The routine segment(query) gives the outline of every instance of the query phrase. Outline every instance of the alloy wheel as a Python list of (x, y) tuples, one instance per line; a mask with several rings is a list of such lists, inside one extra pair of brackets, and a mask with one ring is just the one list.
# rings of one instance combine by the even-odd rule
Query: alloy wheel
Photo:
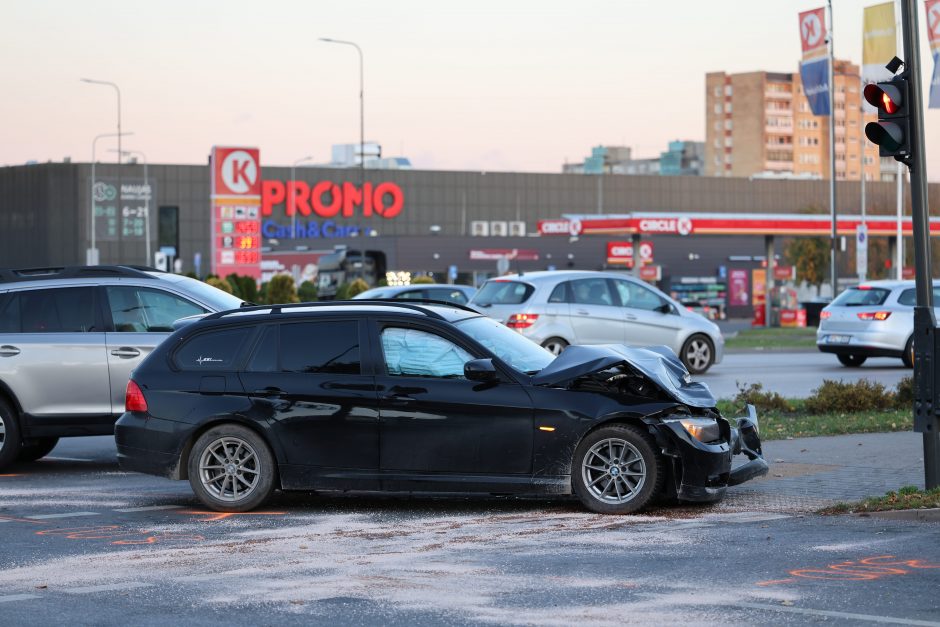
[(685, 355), (686, 361), (694, 371), (699, 372), (703, 371), (710, 364), (711, 356), (711, 349), (707, 341), (701, 338), (697, 338), (689, 342)]
[(5, 441), (6, 433), (6, 426), (3, 419), (2, 415), (0, 415), (0, 449), (2, 449)]
[(584, 457), (582, 465), (582, 477), (584, 485), (594, 498), (607, 504), (621, 504), (631, 500), (641, 491), (646, 480), (647, 471), (645, 462), (637, 449), (627, 441), (617, 438), (609, 438), (595, 443)]
[(544, 344), (543, 347), (554, 355), (556, 356), (561, 354), (567, 346), (567, 344), (561, 341), (549, 341)]
[(259, 458), (253, 448), (245, 441), (240, 438), (228, 436), (220, 438), (212, 442), (204, 449), (199, 461), (199, 474), (202, 485), (212, 496), (223, 501), (236, 502), (247, 498), (254, 490), (259, 482), (262, 469)]

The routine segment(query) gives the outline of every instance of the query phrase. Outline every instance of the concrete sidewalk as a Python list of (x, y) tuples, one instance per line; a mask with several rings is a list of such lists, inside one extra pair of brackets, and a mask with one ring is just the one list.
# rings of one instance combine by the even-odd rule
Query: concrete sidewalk
[(763, 447), (765, 456), (771, 467), (767, 476), (729, 489), (720, 507), (725, 508), (788, 512), (811, 512), (839, 502), (855, 501), (871, 496), (878, 496), (907, 485), (924, 486), (922, 438), (920, 433), (897, 432), (805, 438), (766, 442)]

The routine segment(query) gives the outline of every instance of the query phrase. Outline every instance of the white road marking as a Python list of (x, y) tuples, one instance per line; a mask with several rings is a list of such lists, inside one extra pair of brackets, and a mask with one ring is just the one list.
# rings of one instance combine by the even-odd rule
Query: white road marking
[(738, 602), (729, 605), (738, 607), (814, 616), (818, 616), (856, 620), (887, 624), (910, 625), (930, 627), (940, 627), (940, 622), (928, 621), (862, 614), (826, 610), (822, 610), (765, 604)]
[(140, 582), (124, 582), (126, 583), (110, 584), (70, 588), (66, 588), (61, 591), (71, 594), (87, 594), (101, 592), (108, 592), (128, 590), (149, 587), (153, 585), (148, 583)]
[(114, 509), (113, 511), (123, 513), (130, 513), (151, 511), (166, 510), (182, 508), (184, 506), (178, 505), (157, 505), (153, 506), (148, 506), (129, 508)]
[(31, 594), (15, 594), (11, 595), (0, 595), (0, 603), (12, 602), (17, 601), (25, 600), (29, 600), (41, 598), (39, 595)]
[(48, 514), (25, 516), (24, 518), (35, 520), (54, 519), (76, 517), (101, 515), (96, 512), (72, 512), (70, 513)]

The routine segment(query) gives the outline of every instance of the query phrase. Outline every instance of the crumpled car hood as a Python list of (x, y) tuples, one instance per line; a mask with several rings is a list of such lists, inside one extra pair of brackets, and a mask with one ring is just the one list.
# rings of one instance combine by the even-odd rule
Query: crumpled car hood
[(570, 346), (545, 368), (532, 377), (534, 385), (557, 386), (568, 383), (579, 377), (626, 363), (642, 373), (678, 402), (694, 407), (711, 408), (716, 406), (716, 400), (705, 384), (691, 381), (690, 375), (675, 353), (668, 346), (654, 346), (642, 348), (611, 344), (612, 345)]

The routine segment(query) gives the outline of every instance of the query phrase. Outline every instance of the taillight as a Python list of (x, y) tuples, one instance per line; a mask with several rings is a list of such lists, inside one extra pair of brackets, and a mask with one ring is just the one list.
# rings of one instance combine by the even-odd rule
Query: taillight
[(820, 314), (820, 319), (823, 320), (829, 319), (831, 317), (832, 313), (831, 311), (821, 311)]
[(886, 311), (879, 311), (877, 312), (861, 312), (857, 314), (858, 318), (862, 320), (869, 321), (875, 320), (878, 321), (883, 321), (889, 318), (892, 312)]
[(522, 329), (531, 327), (538, 319), (538, 314), (527, 314), (523, 313), (521, 314), (512, 314), (509, 318), (506, 324), (507, 327), (517, 329)]
[(139, 386), (133, 380), (129, 380), (126, 390), (125, 405), (125, 410), (129, 412), (148, 412), (148, 406), (145, 398)]

